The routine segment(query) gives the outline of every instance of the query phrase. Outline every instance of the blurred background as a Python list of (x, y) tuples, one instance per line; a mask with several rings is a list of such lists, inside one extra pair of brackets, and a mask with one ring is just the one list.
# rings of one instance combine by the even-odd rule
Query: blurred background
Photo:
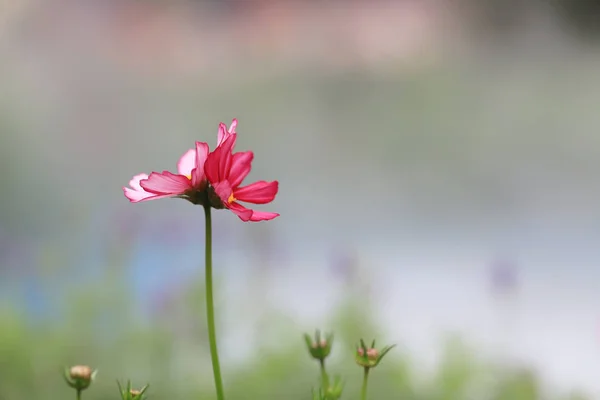
[(307, 399), (318, 382), (318, 368), (305, 351), (301, 333), (319, 328), (337, 333), (331, 369), (348, 379), (344, 399), (357, 399), (361, 371), (352, 361), (353, 346), (359, 338), (398, 345), (373, 374), (369, 393), (376, 399), (451, 400), (600, 399), (600, 220), (598, 174), (600, 167), (600, 57), (596, 43), (600, 19), (600, 3), (592, 0), (340, 0), (84, 1), (0, 0), (0, 400), (63, 399), (73, 395), (60, 378), (61, 366), (85, 363), (99, 369), (98, 381), (83, 398), (117, 399), (115, 379), (132, 379), (136, 387), (149, 382), (152, 398), (213, 398), (214, 393), (204, 320), (203, 243), (204, 220), (201, 209), (176, 199), (131, 205), (120, 190), (135, 173), (175, 169), (175, 162), (197, 139), (215, 145), (218, 124), (239, 117), (237, 149), (256, 152), (250, 180), (280, 180), (280, 192), (275, 202), (260, 209), (281, 212), (281, 217), (269, 223), (245, 224), (225, 210), (214, 214), (214, 256), (222, 363), (229, 399)]

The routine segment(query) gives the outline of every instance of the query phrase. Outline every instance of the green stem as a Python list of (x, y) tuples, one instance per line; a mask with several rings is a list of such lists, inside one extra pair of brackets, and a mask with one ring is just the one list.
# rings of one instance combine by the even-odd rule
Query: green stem
[(76, 400), (81, 400), (81, 394), (82, 390), (78, 389), (76, 389)]
[(325, 392), (329, 389), (329, 380), (325, 367), (325, 363), (324, 359), (320, 359), (320, 367), (321, 371), (322, 387)]
[(218, 400), (224, 400), (224, 393), (217, 347), (215, 328), (214, 302), (213, 297), (212, 270), (212, 234), (211, 209), (208, 205), (204, 206), (205, 218), (205, 274), (206, 296), (206, 303), (209, 343), (216, 390)]
[(364, 374), (362, 387), (361, 394), (361, 400), (366, 400), (367, 398), (367, 385), (369, 372), (370, 368), (366, 367), (364, 369)]

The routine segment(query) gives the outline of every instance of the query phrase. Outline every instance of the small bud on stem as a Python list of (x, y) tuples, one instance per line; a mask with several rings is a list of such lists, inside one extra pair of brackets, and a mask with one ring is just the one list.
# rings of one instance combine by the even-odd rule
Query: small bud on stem
[(72, 388), (76, 390), (76, 398), (79, 399), (81, 398), (81, 392), (89, 387), (93, 381), (98, 370), (92, 370), (89, 366), (81, 365), (77, 365), (70, 368), (64, 368), (63, 376), (67, 384)]
[(380, 363), (383, 358), (395, 345), (385, 347), (379, 352), (375, 347), (375, 341), (374, 339), (370, 347), (367, 347), (361, 338), (360, 345), (356, 347), (355, 359), (356, 363), (364, 369), (363, 383), (361, 391), (361, 400), (366, 400), (367, 396), (367, 386), (370, 369), (375, 367)]
[(71, 378), (71, 379), (75, 379), (90, 380), (93, 370), (88, 366), (81, 365), (77, 365), (70, 368), (69, 374)]
[(314, 335), (314, 339), (307, 334), (304, 335), (308, 351), (313, 358), (320, 361), (324, 361), (330, 354), (333, 341), (333, 334), (327, 334), (325, 338), (321, 338), (321, 334), (319, 330), (317, 330)]
[(117, 385), (118, 385), (122, 400), (142, 400), (145, 398), (144, 395), (149, 386), (148, 384), (139, 390), (131, 388), (131, 382), (128, 380), (127, 385), (124, 389), (117, 380)]
[(373, 341), (370, 347), (367, 347), (362, 339), (360, 341), (360, 346), (357, 346), (356, 351), (355, 359), (358, 365), (367, 368), (371, 368), (375, 367), (380, 363), (383, 358), (395, 345), (389, 346), (384, 347), (381, 352), (375, 348), (375, 341)]

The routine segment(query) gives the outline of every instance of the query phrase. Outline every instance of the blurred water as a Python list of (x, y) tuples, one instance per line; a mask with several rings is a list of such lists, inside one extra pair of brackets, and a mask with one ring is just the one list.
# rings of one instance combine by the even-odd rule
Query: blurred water
[[(413, 355), (420, 367), (429, 370), (438, 361), (442, 333), (458, 332), (489, 357), (511, 363), (524, 362), (536, 366), (550, 386), (565, 390), (574, 385), (598, 392), (599, 388), (595, 373), (599, 366), (598, 330), (600, 321), (597, 306), (600, 296), (590, 276), (562, 273), (555, 267), (526, 259), (522, 265), (522, 283), (516, 292), (498, 296), (492, 295), (488, 289), (489, 276), (485, 258), (475, 257), (468, 251), (452, 254), (432, 244), (431, 251), (441, 256), (428, 256), (398, 257), (397, 253), (387, 253), (374, 244), (366, 254), (372, 269), (375, 290), (374, 299), (377, 318), (386, 328), (386, 337), (379, 342), (398, 342), (402, 349)], [(283, 272), (276, 274), (273, 302), (294, 315), (307, 326), (327, 326), (327, 313), (336, 302), (331, 290), (339, 296), (340, 286), (322, 271), (326, 266), (309, 262), (291, 270), (296, 273)], [(315, 283), (320, 277), (324, 281)]]

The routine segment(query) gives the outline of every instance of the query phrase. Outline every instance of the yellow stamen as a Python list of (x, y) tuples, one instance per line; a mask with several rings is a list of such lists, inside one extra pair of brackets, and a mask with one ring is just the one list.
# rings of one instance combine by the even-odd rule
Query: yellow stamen
[(233, 193), (229, 196), (228, 201), (229, 205), (230, 204), (236, 201), (236, 199), (233, 194)]
[(188, 180), (191, 180), (191, 174), (187, 175), (185, 175), (187, 179), (188, 177)]

